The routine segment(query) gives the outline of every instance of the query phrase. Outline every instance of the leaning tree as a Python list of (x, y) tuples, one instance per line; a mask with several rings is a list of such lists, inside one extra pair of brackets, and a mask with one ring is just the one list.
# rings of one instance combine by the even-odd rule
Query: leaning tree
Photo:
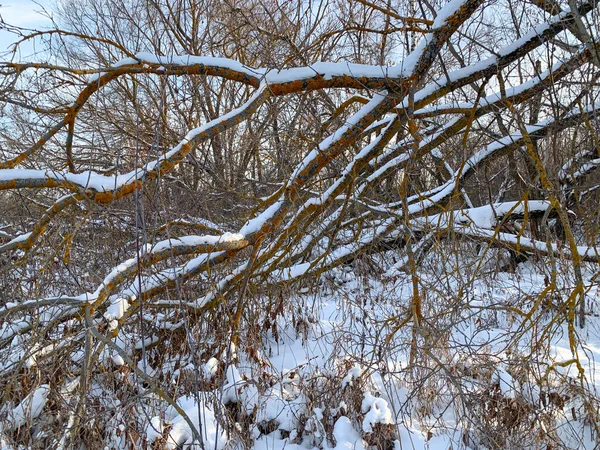
[[(337, 267), (366, 265), (380, 275), (411, 274), (413, 289), (410, 304), (389, 327), (413, 329), (412, 354), (419, 352), (419, 337), (429, 322), (418, 266), (431, 253), (453, 252), (453, 242), (473, 243), (476, 256), (501, 248), (506, 267), (532, 257), (549, 261), (547, 297), (556, 289), (556, 259), (567, 260), (574, 282), (555, 318), (567, 323), (572, 353), (577, 354), (580, 344), (576, 326), (586, 324), (582, 265), (600, 262), (596, 248), (599, 150), (598, 83), (600, 52), (596, 39), (598, 12), (594, 1), (502, 0), (308, 2), (84, 1), (64, 1), (58, 7), (59, 28), (48, 30), (25, 30), (2, 24), (20, 39), (0, 65), (0, 184), (1, 372), (7, 400), (48, 395), (47, 389), (16, 382), (17, 376), (37, 366), (39, 382), (58, 385), (68, 377), (79, 382), (61, 442), (75, 442), (92, 380), (102, 369), (105, 349), (162, 398), (176, 406), (168, 385), (138, 366), (139, 355), (122, 347), (124, 335), (141, 339), (141, 350), (160, 344), (194, 346), (207, 323), (228, 323), (220, 346), (239, 342), (241, 324), (249, 321), (252, 299), (286, 286), (312, 283)], [(18, 46), (34, 40), (46, 48), (31, 60), (18, 60)], [(527, 310), (515, 311), (525, 325), (542, 305), (542, 297)], [(170, 338), (179, 328), (184, 343)], [(579, 365), (576, 355), (568, 364)]]

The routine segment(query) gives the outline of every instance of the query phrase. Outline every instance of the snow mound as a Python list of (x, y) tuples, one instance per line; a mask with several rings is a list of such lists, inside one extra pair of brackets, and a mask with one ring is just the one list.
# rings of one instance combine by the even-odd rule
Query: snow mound
[(373, 432), (373, 426), (379, 423), (382, 424), (393, 424), (392, 416), (392, 412), (386, 400), (382, 398), (376, 397), (368, 392), (364, 394), (364, 398), (362, 404), (362, 412), (366, 414), (363, 423), (363, 431), (366, 433)]

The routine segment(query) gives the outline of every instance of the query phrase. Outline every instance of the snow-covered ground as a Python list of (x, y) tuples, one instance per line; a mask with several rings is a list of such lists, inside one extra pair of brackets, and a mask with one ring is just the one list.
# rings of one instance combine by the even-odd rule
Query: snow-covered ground
[[(241, 320), (236, 343), (219, 342), (218, 323), (199, 323), (146, 312), (146, 332), (143, 344), (135, 330), (122, 330), (114, 342), (121, 350), (106, 348), (98, 355), (98, 369), (90, 381), (87, 404), (94, 406), (108, 448), (292, 449), (428, 449), (547, 448), (596, 448), (600, 346), (599, 289), (593, 264), (585, 269), (586, 327), (570, 326), (569, 297), (574, 287), (567, 266), (557, 261), (555, 287), (551, 291), (551, 265), (523, 263), (512, 273), (493, 270), (493, 258), (464, 259), (448, 257), (443, 262), (426, 260), (417, 275), (421, 318), (416, 326), (413, 279), (406, 273), (381, 274), (345, 265), (328, 273), (318, 282), (283, 291), (280, 296), (247, 298), (252, 315)], [(3, 405), (3, 449), (15, 448), (15, 434), (25, 426), (32, 427), (32, 436), (48, 439), (53, 422), (74, 423), (80, 377), (66, 377), (61, 386), (41, 384), (18, 403)], [(26, 361), (28, 370), (43, 365), (44, 356), (61, 347), (59, 342), (51, 348), (36, 346)], [(18, 349), (30, 345), (18, 334), (9, 348), (13, 355), (3, 355), (5, 365), (23, 358)], [(126, 309), (118, 300), (103, 314), (112, 320)], [(188, 346), (191, 335), (196, 353), (190, 352), (175, 337), (181, 331)], [(82, 363), (82, 351), (69, 356), (73, 369)], [(62, 401), (72, 409), (57, 410), (57, 386)], [(66, 445), (66, 435), (55, 437), (53, 448)]]
[[(423, 322), (416, 328), (412, 319), (413, 284), (409, 275), (401, 274), (385, 279), (357, 275), (350, 266), (337, 269), (319, 284), (295, 291), (278, 313), (265, 312), (259, 330), (241, 332), (239, 342), (206, 359), (177, 355), (178, 363), (167, 360), (155, 367), (150, 360), (138, 364), (147, 374), (160, 375), (174, 386), (187, 376), (200, 388), (177, 398), (177, 409), (137, 383), (143, 399), (135, 408), (144, 412), (133, 420), (145, 431), (144, 443), (168, 448), (341, 449), (428, 449), (543, 448), (551, 442), (559, 448), (597, 448), (593, 419), (597, 408), (597, 385), (600, 380), (596, 361), (600, 356), (600, 323), (597, 312), (600, 294), (591, 265), (586, 275), (587, 322), (584, 329), (575, 326), (570, 336), (565, 305), (572, 288), (567, 276), (557, 278), (557, 290), (541, 298), (549, 281), (538, 266), (525, 262), (513, 273), (492, 273), (481, 268), (456, 272), (423, 269), (419, 274)], [(109, 439), (115, 449), (130, 446), (125, 429), (133, 418), (121, 413), (109, 421), (115, 427)], [(16, 406), (12, 417), (19, 422), (24, 405)], [(99, 397), (107, 397), (107, 387), (98, 384)], [(125, 348), (135, 345), (123, 337), (118, 344)], [(135, 384), (135, 374), (129, 373), (129, 383)]]

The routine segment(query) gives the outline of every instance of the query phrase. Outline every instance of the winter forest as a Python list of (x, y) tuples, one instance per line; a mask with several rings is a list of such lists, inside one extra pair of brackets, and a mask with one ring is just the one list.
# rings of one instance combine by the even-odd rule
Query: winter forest
[(7, 21), (0, 6), (0, 30), (14, 42), (0, 51), (0, 449), (380, 450), (591, 449), (600, 447), (600, 115), (600, 5), (594, 0), (54, 0), (36, 6), (52, 25), (31, 29)]

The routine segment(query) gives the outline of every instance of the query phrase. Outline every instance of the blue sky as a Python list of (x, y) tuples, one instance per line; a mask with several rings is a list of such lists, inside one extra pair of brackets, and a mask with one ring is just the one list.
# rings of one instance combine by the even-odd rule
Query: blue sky
[[(6, 23), (17, 26), (22, 27), (40, 30), (49, 29), (52, 25), (51, 21), (40, 12), (45, 8), (49, 13), (55, 0), (0, 0), (0, 14)], [(0, 29), (0, 55), (6, 52), (15, 39), (15, 35)], [(34, 52), (34, 45), (30, 44), (22, 46), (20, 54), (16, 57), (20, 59), (25, 59)], [(0, 56), (0, 60), (6, 59)]]

